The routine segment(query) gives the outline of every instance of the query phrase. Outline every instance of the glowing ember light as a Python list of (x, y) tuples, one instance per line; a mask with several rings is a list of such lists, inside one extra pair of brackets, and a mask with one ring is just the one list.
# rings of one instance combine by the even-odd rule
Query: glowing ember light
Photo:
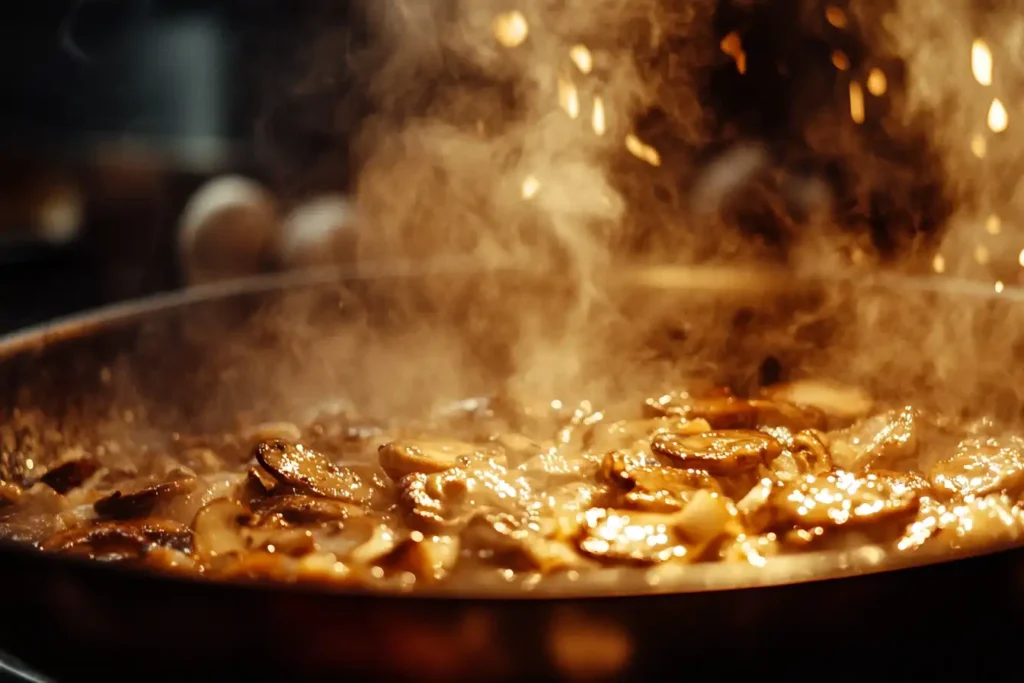
[(522, 185), (522, 195), (523, 199), (530, 199), (536, 195), (540, 188), (539, 180), (535, 176), (531, 175), (525, 178)]
[(641, 141), (636, 135), (629, 133), (625, 139), (625, 144), (628, 151), (636, 157), (656, 167), (661, 165), (660, 155), (654, 148)]
[(995, 283), (994, 288), (996, 293), (1002, 293), (1004, 290), (1005, 286), (1003, 282), (997, 280)]
[(1008, 113), (1002, 102), (998, 99), (994, 99), (989, 109), (987, 120), (990, 130), (996, 133), (1000, 133), (1006, 130), (1008, 126)]
[(1024, 250), (1022, 250), (1019, 255), (1018, 259), (1018, 263), (1023, 267), (1024, 267)]
[(492, 31), (497, 41), (504, 46), (510, 48), (519, 46), (527, 39), (529, 32), (528, 24), (523, 14), (517, 10), (496, 16), (492, 24)]
[(946, 266), (944, 257), (940, 254), (934, 257), (932, 266), (934, 271), (941, 274), (945, 271)]
[(971, 151), (977, 158), (981, 159), (985, 157), (987, 152), (987, 144), (985, 139), (980, 135), (975, 135), (971, 141)]
[(990, 49), (984, 41), (980, 39), (976, 39), (972, 44), (971, 57), (971, 62), (972, 72), (977, 82), (983, 86), (990, 86), (992, 83), (993, 67), (993, 57)]
[(987, 218), (985, 226), (986, 232), (991, 235), (998, 235), (1001, 231), (1001, 221), (999, 216), (993, 214)]
[(838, 70), (843, 71), (848, 70), (850, 65), (848, 57), (841, 50), (835, 50), (832, 54), (831, 60), (833, 64)]
[(720, 46), (721, 51), (733, 59), (740, 74), (746, 74), (746, 55), (743, 49), (741, 39), (738, 33), (734, 31), (730, 33), (721, 41)]
[(855, 123), (859, 124), (863, 123), (865, 119), (864, 98), (863, 91), (859, 83), (852, 80), (849, 86), (850, 106), (851, 117)]
[(564, 78), (560, 78), (558, 82), (559, 106), (567, 113), (570, 118), (575, 119), (579, 117), (580, 111), (580, 105), (578, 91), (574, 84)]
[(606, 131), (606, 124), (604, 104), (602, 98), (598, 96), (595, 98), (592, 115), (592, 126), (594, 131), (598, 136), (602, 136)]
[(829, 6), (825, 12), (826, 20), (833, 26), (841, 29), (847, 27), (847, 18), (842, 9), (834, 6)]
[(868, 91), (873, 95), (877, 97), (883, 95), (887, 89), (887, 79), (884, 73), (879, 69), (876, 68), (871, 70), (866, 83)]
[(980, 265), (986, 265), (990, 259), (990, 252), (986, 246), (980, 244), (975, 247), (974, 254), (975, 261)]
[(590, 51), (585, 45), (579, 44), (572, 47), (569, 52), (570, 58), (582, 74), (590, 74), (593, 68), (593, 59)]

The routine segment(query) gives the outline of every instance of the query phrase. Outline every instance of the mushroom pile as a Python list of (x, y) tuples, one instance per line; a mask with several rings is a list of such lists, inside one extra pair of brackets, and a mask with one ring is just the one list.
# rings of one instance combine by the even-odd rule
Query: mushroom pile
[(983, 421), (966, 423), (907, 406), (881, 406), (857, 388), (805, 381), (769, 387), (748, 398), (724, 389), (672, 393), (648, 399), (627, 416), (604, 413), (590, 404), (525, 406), (505, 398), (460, 402), (416, 424), (388, 425), (346, 415), (326, 416), (308, 425), (263, 424), (241, 434), (174, 436), (161, 457), (147, 457), (145, 469), (76, 448), (50, 464), (0, 478), (0, 538), (31, 544), (42, 550), (218, 579), (310, 581), (405, 591), (472, 576), (505, 584), (629, 567), (647, 571), (699, 562), (747, 563), (763, 567), (773, 556), (874, 544), (900, 554), (928, 547), (960, 548), (1017, 541), (1024, 531), (1024, 440)]

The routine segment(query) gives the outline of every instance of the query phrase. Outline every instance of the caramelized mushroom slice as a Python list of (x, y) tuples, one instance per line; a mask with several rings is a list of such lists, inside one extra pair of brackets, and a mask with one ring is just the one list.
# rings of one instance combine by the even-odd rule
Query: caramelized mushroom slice
[(299, 495), (286, 495), (270, 498), (257, 505), (255, 509), (256, 515), (254, 524), (274, 524), (282, 526), (293, 525), (313, 524), (326, 522), (343, 521), (352, 516), (363, 515), (363, 510), (357, 506), (335, 500)]
[(21, 487), (12, 483), (0, 481), (0, 508), (12, 504), (17, 503), (21, 498), (23, 491)]
[(337, 466), (324, 455), (300, 445), (292, 445), (279, 440), (261, 442), (255, 450), (256, 460), (278, 481), (317, 496), (355, 503), (368, 502), (376, 492), (351, 469)]
[(909, 525), (897, 544), (899, 550), (913, 550), (925, 544), (939, 544), (954, 549), (1005, 544), (1015, 542), (1024, 536), (1024, 513), (1006, 494), (992, 494), (958, 503), (951, 503), (934, 500), (924, 501), (916, 521)]
[(477, 448), (471, 444), (457, 441), (409, 441), (388, 442), (380, 446), (378, 451), (380, 466), (391, 479), (396, 481), (410, 474), (417, 473), (431, 474), (445, 471), (456, 466), (477, 452)]
[(105, 522), (60, 533), (46, 540), (41, 546), (45, 551), (82, 553), (90, 557), (115, 560), (137, 558), (145, 554), (150, 546), (159, 545), (185, 552), (191, 551), (193, 533), (188, 527), (168, 520), (158, 519), (144, 519), (127, 522)]
[(408, 572), (421, 580), (439, 580), (444, 578), (454, 567), (458, 559), (460, 546), (457, 538), (450, 536), (425, 536), (419, 532), (413, 532), (410, 536), (401, 542), (392, 550), (376, 560), (376, 565), (388, 572)]
[(823, 413), (830, 418), (848, 422), (865, 417), (871, 412), (873, 405), (871, 397), (861, 389), (857, 387), (824, 381), (810, 380), (803, 380), (767, 387), (763, 392), (767, 398), (797, 406), (814, 409)]
[(928, 479), (937, 491), (947, 495), (964, 496), (970, 495), (981, 496), (999, 492), (1014, 492), (1024, 485), (1024, 443), (1017, 439), (1006, 440), (990, 439), (969, 439), (960, 443), (955, 454), (951, 457), (934, 463), (928, 470)]
[(534, 522), (516, 518), (512, 515), (500, 513), (483, 513), (473, 517), (462, 530), (460, 538), (465, 553), (469, 553), (477, 560), (524, 571), (536, 570), (544, 572), (581, 567), (587, 563), (573, 550), (572, 546), (560, 539), (548, 537), (536, 529)]
[(605, 455), (600, 474), (601, 480), (611, 484), (617, 491), (624, 507), (652, 512), (672, 512), (680, 510), (690, 501), (698, 490), (705, 489), (720, 492), (718, 484), (706, 471), (670, 468), (656, 465), (638, 465), (636, 456), (627, 452), (617, 451)]
[(280, 482), (259, 465), (253, 465), (248, 469), (247, 476), (248, 481), (252, 484), (253, 490), (265, 494), (272, 494), (274, 490), (280, 486)]
[(674, 417), (689, 420), (706, 420), (713, 429), (747, 428), (755, 426), (757, 422), (758, 408), (750, 402), (728, 394), (704, 397), (695, 397), (683, 392), (649, 399), (645, 403), (645, 414), (649, 417)]
[(468, 490), (467, 474), (464, 470), (455, 469), (432, 474), (415, 473), (402, 478), (398, 483), (398, 503), (408, 526), (429, 533), (442, 532), (456, 521), (457, 512), (456, 506)]
[(901, 410), (889, 411), (857, 423), (846, 429), (830, 432), (829, 436), (831, 457), (838, 467), (848, 471), (855, 471), (876, 463), (888, 468), (898, 468), (901, 463), (916, 457), (920, 441), (921, 415), (914, 409), (907, 407)]
[(808, 476), (793, 482), (781, 482), (772, 492), (771, 499), (778, 521), (805, 528), (818, 527), (841, 527), (875, 522), (883, 519), (914, 512), (918, 507), (920, 494), (928, 485), (916, 477), (891, 473), (873, 473), (860, 477), (848, 472), (839, 471), (823, 477)]
[(149, 516), (159, 504), (169, 502), (178, 496), (186, 494), (196, 488), (197, 480), (193, 477), (180, 474), (173, 478), (159, 483), (149, 481), (137, 482), (96, 501), (93, 505), (96, 514), (102, 518), (111, 519), (128, 519)]
[(685, 557), (689, 551), (676, 531), (673, 517), (667, 515), (602, 508), (593, 508), (584, 513), (584, 522), (577, 543), (579, 550), (585, 555), (599, 560), (637, 564), (654, 564)]
[(783, 451), (781, 444), (769, 435), (758, 431), (742, 430), (724, 430), (700, 435), (682, 436), (663, 434), (652, 439), (651, 446), (654, 452), (667, 458), (675, 465), (683, 468), (704, 470), (712, 474), (726, 476), (754, 470), (760, 465), (769, 463)]
[(43, 475), (38, 480), (49, 486), (58, 493), (63, 495), (85, 483), (88, 479), (100, 469), (100, 463), (94, 458), (90, 456), (80, 456), (65, 461), (52, 467)]
[(628, 448), (637, 442), (648, 439), (657, 434), (668, 433), (680, 435), (698, 434), (711, 431), (711, 425), (704, 419), (691, 420), (679, 417), (659, 417), (639, 420), (625, 420), (597, 426), (588, 434), (584, 444), (587, 449), (599, 453)]

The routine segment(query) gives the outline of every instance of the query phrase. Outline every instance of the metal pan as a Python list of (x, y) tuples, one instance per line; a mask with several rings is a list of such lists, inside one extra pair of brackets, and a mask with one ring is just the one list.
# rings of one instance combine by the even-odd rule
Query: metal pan
[[(924, 554), (894, 559), (874, 546), (842, 553), (823, 553), (764, 568), (697, 566), (651, 589), (626, 572), (611, 584), (503, 595), (476, 585), (417, 597), (372, 595), (325, 587), (211, 582), (153, 574), (0, 544), (0, 648), (55, 680), (93, 680), (109, 676), (146, 680), (622, 680), (767, 674), (839, 677), (902, 670), (920, 676), (963, 669), (975, 675), (1004, 673), (1013, 666), (1011, 645), (1024, 612), (1024, 547), (999, 547), (977, 556)], [(0, 346), (0, 385), (6, 409), (38, 407), (63, 429), (87, 429), (131, 408), (161, 430), (225, 426), (237, 410), (297, 411), (303, 407), (282, 399), (280, 378), (322, 358), (323, 339), (340, 335), (306, 334), (346, 318), (361, 296), (375, 308), (392, 303), (378, 288), (331, 272), (254, 280), (126, 304), (9, 337)], [(725, 373), (742, 380), (771, 356), (786, 374), (800, 374), (804, 355), (786, 355), (810, 333), (793, 322), (831, 298), (830, 326), (812, 326), (819, 350), (848, 337), (870, 295), (881, 343), (928, 352), (933, 335), (903, 338), (915, 316), (956, 309), (970, 329), (995, 324), (1015, 331), (1022, 316), (1020, 301), (922, 281), (856, 286), (800, 282), (785, 293), (754, 288), (752, 296), (726, 297), (714, 286), (638, 292), (631, 301), (671, 300), (672, 319), (723, 324), (722, 339), (749, 338), (750, 344), (716, 345), (706, 367), (717, 367), (713, 353), (730, 353), (736, 364)], [(344, 370), (304, 387), (305, 396), (374, 380), (368, 347), (350, 343)], [(972, 385), (946, 388), (965, 399), (999, 382), (1012, 386), (1021, 370), (958, 354)], [(266, 312), (299, 311), (294, 320), (315, 320), (313, 327), (268, 331)], [(376, 277), (391, 294), (423, 287), (422, 276)], [(936, 365), (909, 359), (921, 367), (898, 378), (926, 378), (908, 389), (928, 390)], [(359, 316), (359, 325), (400, 326), (402, 319)], [(878, 389), (899, 389), (879, 371)], [(280, 368), (267, 370), (267, 357), (280, 357)], [(999, 350), (1020, 340), (1000, 340)]]

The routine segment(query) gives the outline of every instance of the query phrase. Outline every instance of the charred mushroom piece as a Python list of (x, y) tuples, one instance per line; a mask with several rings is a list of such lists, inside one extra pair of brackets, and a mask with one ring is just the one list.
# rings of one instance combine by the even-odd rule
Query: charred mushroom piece
[(647, 565), (685, 557), (688, 551), (682, 539), (677, 534), (673, 517), (666, 515), (601, 508), (592, 508), (586, 512), (577, 546), (583, 554), (599, 560)]
[(727, 430), (692, 436), (658, 435), (651, 442), (652, 451), (669, 459), (673, 464), (682, 468), (703, 470), (716, 475), (731, 475), (754, 470), (760, 465), (769, 463), (783, 451), (781, 444), (769, 435), (757, 431), (739, 430)]
[(873, 402), (870, 396), (857, 387), (824, 381), (804, 380), (767, 387), (762, 393), (771, 400), (820, 411), (830, 418), (847, 422), (866, 417), (873, 409)]
[(283, 526), (292, 525), (313, 524), (327, 522), (343, 521), (352, 516), (363, 515), (362, 509), (354, 505), (335, 500), (299, 495), (286, 495), (269, 498), (256, 506), (254, 524), (274, 524)]
[(771, 499), (778, 521), (805, 528), (818, 527), (840, 527), (870, 523), (916, 511), (924, 483), (916, 478), (884, 473), (874, 473), (859, 477), (847, 472), (840, 471), (823, 477), (807, 476), (795, 482), (783, 482), (773, 490)]
[(179, 496), (190, 492), (197, 486), (197, 480), (193, 477), (181, 475), (156, 484), (151, 481), (140, 482), (117, 491), (95, 502), (93, 506), (97, 515), (106, 519), (130, 519), (147, 516), (153, 513), (158, 504), (167, 503)]
[(57, 552), (71, 552), (85, 554), (91, 557), (113, 560), (137, 558), (145, 554), (150, 546), (158, 545), (184, 552), (191, 551), (193, 536), (189, 527), (167, 520), (157, 519), (145, 519), (126, 522), (105, 522), (60, 533), (46, 540), (41, 546), (43, 550)]
[(321, 453), (308, 449), (301, 445), (291, 445), (279, 440), (261, 442), (256, 448), (256, 460), (278, 481), (317, 496), (356, 503), (367, 501), (374, 493), (368, 485), (351, 469), (337, 466)]
[(989, 439), (967, 439), (960, 444), (955, 455), (932, 465), (928, 472), (928, 479), (936, 490), (946, 495), (961, 496), (973, 495), (978, 497), (999, 492), (1016, 492), (1024, 483), (1024, 442), (1018, 439), (1005, 440)]
[(457, 441), (402, 441), (386, 443), (380, 446), (378, 451), (380, 466), (391, 479), (396, 481), (410, 474), (417, 473), (431, 474), (441, 472), (456, 467), (468, 457), (476, 453), (478, 449), (471, 444)]
[(636, 457), (620, 451), (607, 454), (602, 464), (601, 479), (610, 484), (618, 491), (623, 507), (653, 512), (672, 512), (680, 510), (690, 501), (698, 490), (705, 489), (720, 492), (718, 484), (706, 471), (668, 468), (660, 466), (645, 466), (636, 464)]
[(56, 465), (48, 470), (39, 480), (50, 487), (58, 493), (63, 495), (85, 483), (88, 479), (100, 469), (100, 463), (94, 458), (90, 456), (79, 456)]

